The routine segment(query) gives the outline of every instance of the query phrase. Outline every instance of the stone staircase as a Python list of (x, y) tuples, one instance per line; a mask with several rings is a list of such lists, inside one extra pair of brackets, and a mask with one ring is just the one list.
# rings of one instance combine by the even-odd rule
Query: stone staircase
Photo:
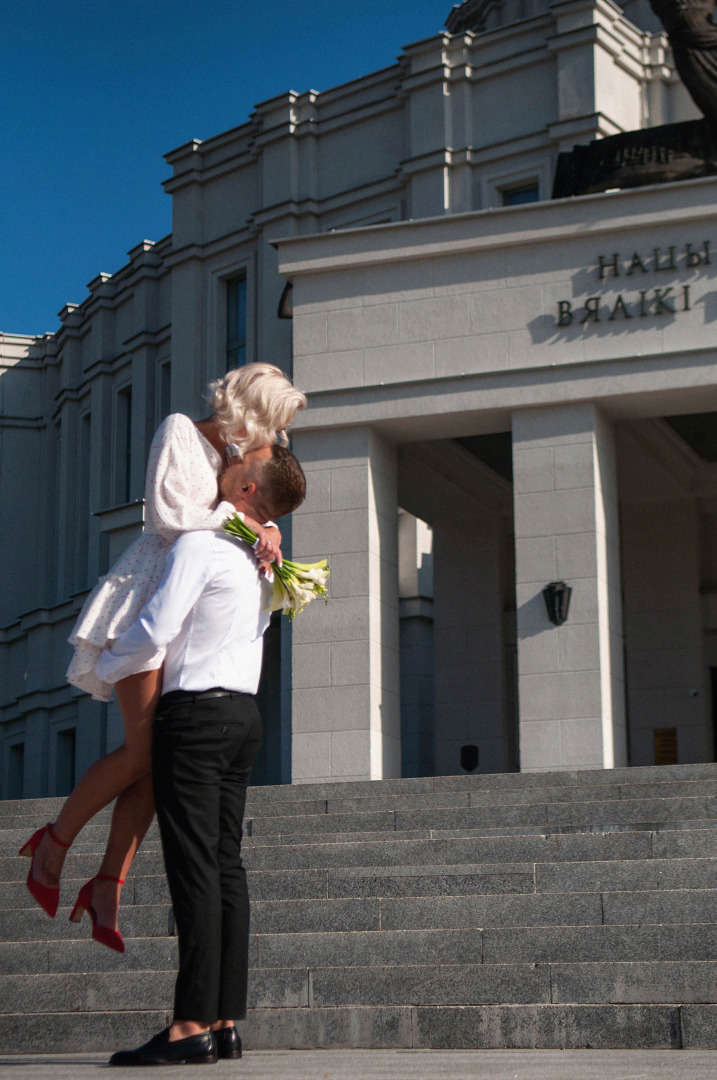
[[(252, 789), (248, 805), (245, 850), (252, 898), (251, 1011), (243, 1032), (247, 1048), (331, 1047), (524, 1048), (717, 1048), (717, 764), (603, 771), (464, 776)], [(87, 918), (80, 927), (68, 922), (69, 908), (81, 883), (95, 872), (107, 829), (107, 813), (86, 827), (68, 856), (58, 917), (52, 921), (34, 904), (23, 886), (29, 863), (15, 854), (36, 827), (55, 815), (60, 800), (0, 802), (0, 1052), (108, 1050), (139, 1044), (168, 1021), (177, 948), (156, 831), (150, 832), (123, 893), (122, 927), (128, 949), (123, 958), (90, 941)]]

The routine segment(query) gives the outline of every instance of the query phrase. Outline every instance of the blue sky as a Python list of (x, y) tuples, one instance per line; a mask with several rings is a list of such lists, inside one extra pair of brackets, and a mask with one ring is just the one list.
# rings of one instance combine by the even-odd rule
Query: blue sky
[(34, 334), (58, 329), (57, 313), (66, 302), (82, 302), (87, 296), (86, 284), (102, 271), (112, 273), (125, 263), (127, 251), (143, 239), (162, 239), (171, 229), (171, 201), (160, 186), (170, 173), (162, 155), (192, 138), (206, 139), (246, 121), (256, 103), (288, 90), (323, 90), (393, 63), (404, 45), (441, 32), (452, 0), (319, 0), (313, 3), (265, 2), (238, 0), (0, 0), (0, 118), (2, 137), (0, 168), (0, 332)]

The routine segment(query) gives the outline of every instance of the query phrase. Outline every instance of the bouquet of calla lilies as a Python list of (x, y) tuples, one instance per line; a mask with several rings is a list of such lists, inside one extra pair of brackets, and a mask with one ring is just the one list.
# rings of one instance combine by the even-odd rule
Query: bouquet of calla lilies
[[(310, 564), (304, 564), (285, 559), (280, 567), (273, 563), (273, 596), (268, 610), (282, 610), (290, 620), (300, 613), (316, 596), (321, 596), (328, 602), (326, 583), (331, 572), (326, 559)], [(224, 530), (252, 546), (257, 542), (257, 536), (244, 522), (239, 515), (235, 514), (224, 523)]]

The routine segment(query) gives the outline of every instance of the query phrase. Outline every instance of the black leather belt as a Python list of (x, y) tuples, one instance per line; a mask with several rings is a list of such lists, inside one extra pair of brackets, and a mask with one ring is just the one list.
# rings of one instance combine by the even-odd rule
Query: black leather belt
[(243, 692), (235, 691), (230, 691), (220, 688), (212, 688), (205, 691), (193, 691), (177, 690), (169, 692), (161, 697), (159, 701), (158, 706), (172, 705), (179, 702), (200, 702), (217, 698), (250, 696)]

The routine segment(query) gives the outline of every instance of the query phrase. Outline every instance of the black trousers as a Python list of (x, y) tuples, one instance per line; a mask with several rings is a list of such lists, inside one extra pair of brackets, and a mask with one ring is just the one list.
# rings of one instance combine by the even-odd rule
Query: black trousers
[(261, 718), (253, 696), (240, 693), (199, 701), (177, 692), (160, 699), (155, 718), (152, 767), (156, 807), (179, 944), (179, 968), (175, 991), (174, 1019), (213, 1023), (219, 1020), (242, 1020), (246, 1014), (249, 919), (249, 902), (245, 872), (241, 858), (242, 825), (250, 770), (261, 745)]

